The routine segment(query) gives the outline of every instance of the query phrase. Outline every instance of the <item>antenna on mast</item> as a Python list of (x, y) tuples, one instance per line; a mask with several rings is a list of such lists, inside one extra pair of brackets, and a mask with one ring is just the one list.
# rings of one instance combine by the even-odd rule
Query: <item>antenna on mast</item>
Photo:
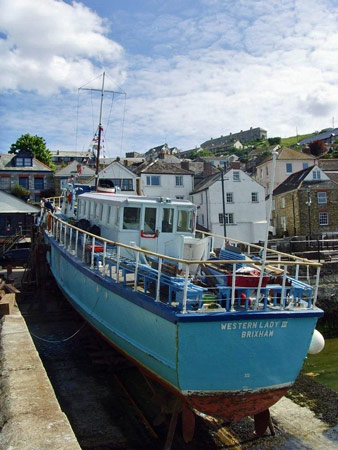
[(121, 91), (115, 91), (107, 90), (105, 91), (105, 77), (106, 73), (104, 72), (103, 71), (102, 78), (102, 85), (101, 89), (86, 88), (84, 87), (79, 88), (79, 90), (85, 90), (101, 92), (100, 112), (99, 119), (98, 133), (97, 152), (96, 158), (95, 181), (95, 191), (97, 190), (98, 182), (99, 163), (100, 157), (101, 140), (102, 126), (102, 119), (103, 103), (104, 93), (106, 92), (109, 93), (126, 95), (125, 92)]

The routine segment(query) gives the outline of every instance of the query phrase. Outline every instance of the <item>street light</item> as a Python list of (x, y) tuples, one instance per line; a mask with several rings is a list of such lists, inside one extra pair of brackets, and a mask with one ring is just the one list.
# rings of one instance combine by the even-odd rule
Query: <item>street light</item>
[(310, 209), (312, 201), (311, 198), (311, 194), (310, 189), (307, 189), (307, 201), (305, 203), (308, 207), (308, 221), (309, 235), (311, 240), (312, 229), (311, 231), (311, 214)]
[(222, 198), (223, 216), (223, 223), (224, 233), (224, 237), (226, 237), (226, 220), (225, 205), (225, 201), (224, 184), (224, 167), (221, 171), (221, 175), (222, 193)]

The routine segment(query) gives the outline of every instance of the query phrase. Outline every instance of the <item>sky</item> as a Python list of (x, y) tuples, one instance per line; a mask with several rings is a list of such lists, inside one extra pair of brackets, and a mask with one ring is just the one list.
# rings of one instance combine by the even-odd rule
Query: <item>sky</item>
[(0, 153), (7, 153), (12, 144), (24, 133), (43, 137), (50, 150), (87, 151), (93, 141), (100, 117), (102, 74), (106, 72), (102, 116), (105, 157), (124, 156), (126, 152), (135, 151), (141, 153), (164, 143), (182, 150), (195, 148), (208, 139), (256, 127), (266, 129), (269, 137), (285, 137), (321, 130), (338, 124), (338, 0), (85, 0), (81, 1), (43, 0), (0, 0)]

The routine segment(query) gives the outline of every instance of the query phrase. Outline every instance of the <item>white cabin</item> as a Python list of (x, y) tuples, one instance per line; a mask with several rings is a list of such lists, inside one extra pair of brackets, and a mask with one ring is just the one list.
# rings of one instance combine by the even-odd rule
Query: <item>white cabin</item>
[(77, 213), (77, 220), (86, 219), (93, 225), (97, 225), (100, 229), (101, 236), (111, 240), (128, 244), (133, 243), (137, 246), (150, 251), (178, 258), (194, 259), (203, 259), (209, 257), (211, 238), (195, 239), (196, 206), (187, 200), (173, 199), (161, 197), (152, 197), (117, 194), (106, 194), (94, 192), (81, 194), (78, 198)]

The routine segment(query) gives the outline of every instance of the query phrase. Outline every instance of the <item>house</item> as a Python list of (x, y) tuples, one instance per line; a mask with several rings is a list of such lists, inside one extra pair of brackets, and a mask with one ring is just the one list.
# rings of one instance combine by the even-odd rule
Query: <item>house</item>
[(338, 137), (338, 128), (329, 128), (313, 136), (300, 140), (298, 143), (301, 146), (307, 146), (312, 142), (320, 140), (329, 145), (333, 143)]
[(167, 155), (177, 155), (179, 154), (179, 150), (175, 147), (169, 148), (167, 143), (166, 143), (150, 149), (143, 155), (145, 156), (147, 160), (153, 160), (157, 158), (162, 154), (162, 155), (166, 154)]
[(91, 151), (82, 152), (78, 151), (65, 151), (58, 150), (54, 151), (50, 151), (52, 155), (52, 160), (56, 166), (60, 167), (65, 164), (68, 164), (73, 161), (92, 167), (95, 165), (95, 159)]
[[(127, 192), (129, 194), (134, 194), (139, 193), (138, 183), (137, 185), (138, 176), (130, 170), (118, 160), (115, 160), (108, 166), (102, 169), (98, 174), (99, 180), (108, 180), (112, 182), (115, 187), (119, 187), (121, 189), (121, 193)], [(95, 186), (95, 176), (87, 183), (91, 186)]]
[(326, 159), (319, 159), (317, 163), (318, 163), (318, 165), (332, 181), (338, 182), (338, 159), (328, 158)]
[(158, 159), (150, 163), (145, 163), (140, 166), (133, 172), (140, 177), (140, 186), (142, 195), (166, 197), (180, 199), (189, 199), (189, 195), (193, 188), (193, 184), (194, 172), (190, 170), (182, 168), (180, 164), (170, 163), (160, 159)]
[(314, 165), (292, 174), (274, 190), (273, 195), (275, 207), (273, 220), (276, 234), (280, 236), (286, 235), (290, 236), (299, 235), (317, 235), (338, 230), (338, 210), (337, 206), (338, 198), (338, 183), (332, 181), (326, 173), (317, 165)]
[(20, 186), (30, 192), (29, 197), (30, 201), (39, 201), (42, 196), (45, 195), (45, 191), (52, 190), (54, 191), (54, 181), (52, 169), (32, 156), (30, 152), (22, 151), (16, 154), (0, 154), (0, 190), (10, 193), (15, 186)]
[[(225, 150), (229, 148), (228, 144), (233, 147), (236, 145), (238, 146), (238, 141), (241, 145), (244, 143), (251, 141), (255, 139), (260, 140), (267, 140), (267, 131), (260, 128), (252, 128), (252, 126), (249, 130), (241, 131), (214, 139), (213, 138), (201, 144), (202, 149), (208, 149), (212, 151), (218, 151)], [(244, 148), (243, 147), (234, 147), (237, 148)]]
[[(196, 204), (198, 208), (197, 223), (208, 230), (212, 233), (224, 236), (224, 227), (227, 237), (242, 240), (246, 242), (254, 243), (265, 239), (266, 229), (265, 195), (264, 187), (240, 169), (231, 168), (223, 175), (224, 197), (222, 190), (222, 173), (219, 172), (204, 179), (197, 184), (191, 194), (191, 201)], [(215, 247), (219, 247), (223, 240), (217, 238), (215, 242)], [(225, 228), (224, 223), (223, 206), (225, 211)]]
[(0, 237), (6, 237), (11, 236), (19, 232), (29, 233), (34, 223), (34, 219), (35, 215), (40, 213), (40, 209), (0, 189)]
[[(276, 163), (274, 183), (273, 190), (278, 186), (292, 174), (315, 164), (317, 159), (313, 156), (286, 147), (282, 147), (277, 150), (278, 154)], [(266, 196), (268, 194), (270, 186), (272, 173), (272, 155), (268, 155), (256, 168), (256, 172), (254, 178), (265, 187)]]
[(95, 174), (95, 170), (74, 160), (66, 166), (57, 171), (54, 175), (55, 183), (55, 191), (56, 195), (60, 195), (62, 190), (62, 189), (66, 188), (67, 182), (71, 179), (76, 179), (76, 182), (84, 184), (88, 182)]
[(224, 155), (217, 157), (216, 156), (210, 157), (199, 157), (198, 156), (197, 161), (205, 161), (211, 164), (216, 168), (224, 170), (225, 169), (226, 170), (233, 165), (232, 164), (232, 163), (239, 160), (238, 156), (237, 156), (233, 154), (231, 155)]
[(256, 148), (250, 151), (247, 156), (247, 161), (245, 164), (245, 171), (251, 175), (254, 175), (257, 166), (259, 166), (265, 159), (267, 155), (275, 151), (277, 151), (282, 147), (279, 145), (271, 145), (273, 146), (262, 147)]

